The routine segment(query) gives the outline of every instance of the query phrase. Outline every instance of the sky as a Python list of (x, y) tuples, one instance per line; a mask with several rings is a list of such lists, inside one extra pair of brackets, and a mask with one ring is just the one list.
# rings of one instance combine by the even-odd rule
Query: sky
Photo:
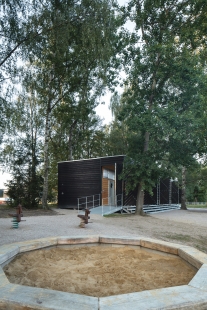
[[(112, 120), (112, 115), (110, 110), (109, 109), (110, 100), (112, 93), (111, 93), (108, 91), (104, 97), (103, 97), (101, 101), (106, 103), (104, 104), (99, 104), (97, 108), (95, 109), (97, 114), (103, 119), (103, 124), (107, 124), (111, 122)], [(132, 22), (128, 21), (126, 24), (126, 28), (129, 30), (131, 30), (134, 28), (134, 24)], [(128, 0), (117, 0), (120, 6), (121, 5), (125, 5), (130, 1)], [(119, 86), (117, 89), (118, 93), (122, 93), (122, 90)], [(123, 72), (121, 72), (120, 75), (124, 76)]]
[(103, 124), (107, 124), (111, 122), (112, 120), (112, 115), (110, 110), (109, 109), (110, 100), (111, 94), (110, 92), (107, 92), (106, 95), (101, 98), (101, 101), (106, 103), (104, 104), (99, 104), (96, 108), (95, 110), (98, 115), (102, 118), (103, 122)]
[(4, 183), (5, 182), (11, 178), (9, 174), (7, 173), (3, 173), (2, 169), (1, 171), (0, 169), (0, 189), (4, 189), (5, 188)]

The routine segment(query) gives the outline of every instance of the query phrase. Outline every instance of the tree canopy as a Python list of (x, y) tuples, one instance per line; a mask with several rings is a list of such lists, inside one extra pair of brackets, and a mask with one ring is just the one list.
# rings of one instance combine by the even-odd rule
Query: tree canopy
[[(203, 50), (199, 49), (197, 41), (195, 48), (187, 35), (190, 26), (195, 26), (194, 22), (190, 23), (195, 16), (194, 3), (190, 1), (135, 1), (131, 0), (128, 5), (125, 12), (136, 25), (135, 32), (131, 34), (131, 39), (128, 43), (128, 48), (123, 51), (123, 58), (125, 62), (127, 77), (125, 83), (125, 90), (121, 99), (122, 103), (118, 118), (126, 127), (128, 146), (123, 177), (127, 182), (128, 190), (136, 188), (138, 192), (136, 213), (142, 214), (144, 190), (150, 191), (160, 177), (172, 176), (173, 172), (180, 167), (193, 165), (196, 155), (207, 151), (199, 147), (205, 145), (205, 137), (198, 136), (204, 122), (203, 114), (206, 109), (202, 102), (206, 100), (205, 93), (206, 87), (205, 67), (202, 62)], [(200, 10), (203, 7), (200, 2)], [(198, 9), (199, 1), (196, 7)]]
[[(122, 176), (126, 181), (128, 191), (137, 188), (137, 213), (142, 214), (144, 191), (150, 191), (160, 177), (172, 177), (183, 167), (188, 168), (194, 166), (198, 156), (203, 156), (206, 152), (206, 23), (207, 3), (202, 0), (132, 0), (122, 7), (112, 0), (68, 0), (32, 1), (4, 0), (1, 5), (0, 42), (1, 51), (0, 64), (0, 87), (1, 91), (0, 106), (0, 127), (1, 161), (10, 166), (14, 176), (14, 182), (10, 184), (11, 188), (17, 187), (16, 179), (21, 180), (32, 206), (39, 202), (42, 192), (42, 205), (46, 209), (48, 200), (57, 189), (57, 161), (109, 155), (127, 154)], [(104, 127), (93, 109), (99, 104), (106, 87), (114, 91), (119, 79), (120, 68), (126, 76), (121, 96), (114, 93), (111, 102), (111, 108), (114, 114), (114, 121), (109, 125)], [(136, 27), (129, 32), (124, 26), (128, 20)]]

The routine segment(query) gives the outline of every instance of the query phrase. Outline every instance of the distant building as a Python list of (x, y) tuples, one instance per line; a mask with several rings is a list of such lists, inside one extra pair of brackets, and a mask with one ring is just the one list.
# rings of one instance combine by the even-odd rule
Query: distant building
[(8, 198), (6, 189), (0, 189), (0, 204), (5, 204)]

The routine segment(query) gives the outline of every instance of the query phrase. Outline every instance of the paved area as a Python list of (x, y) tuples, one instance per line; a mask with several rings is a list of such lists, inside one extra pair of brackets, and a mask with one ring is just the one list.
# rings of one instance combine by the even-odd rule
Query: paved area
[(205, 227), (207, 227), (207, 209), (201, 209), (203, 208), (198, 209), (198, 208), (195, 209), (191, 208), (186, 211), (184, 210), (175, 210), (159, 213), (153, 215), (154, 217), (165, 220), (169, 220), (182, 223), (186, 223), (195, 225), (199, 225)]
[[(207, 210), (199, 209), (187, 211), (179, 210), (175, 210), (154, 214), (144, 217), (137, 217), (133, 215), (117, 217), (110, 217), (106, 218), (96, 214), (91, 214), (91, 218), (88, 225), (84, 229), (79, 227), (80, 220), (77, 216), (78, 210), (56, 209), (58, 215), (54, 216), (39, 216), (25, 217), (19, 225), (19, 229), (13, 229), (12, 226), (11, 218), (0, 218), (0, 245), (16, 242), (55, 236), (65, 236), (74, 235), (78, 236), (83, 235), (96, 235), (105, 234), (115, 236), (138, 236), (155, 237), (159, 239), (168, 240), (162, 238), (166, 237), (167, 232), (192, 236), (199, 240), (201, 235), (206, 241), (207, 227)], [(181, 240), (182, 244), (186, 240)], [(195, 244), (187, 244), (190, 245), (195, 246)]]

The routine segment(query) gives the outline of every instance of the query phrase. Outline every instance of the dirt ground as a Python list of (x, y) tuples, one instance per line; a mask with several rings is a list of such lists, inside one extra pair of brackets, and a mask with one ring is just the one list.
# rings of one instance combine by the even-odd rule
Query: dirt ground
[(177, 256), (155, 252), (149, 250), (132, 247), (127, 247), (91, 246), (93, 247), (65, 248), (53, 248), (45, 250), (39, 250), (19, 255), (8, 265), (3, 268), (10, 282), (22, 285), (33, 286), (98, 297), (136, 292), (173, 286), (186, 285), (196, 273), (196, 269), (185, 262)]
[(143, 217), (129, 216), (127, 220), (122, 222), (123, 228), (127, 225), (130, 229), (130, 231), (134, 233), (138, 232), (138, 234), (142, 236), (146, 236), (157, 239), (180, 244), (188, 245), (194, 247), (203, 252), (207, 253), (207, 210), (173, 210), (175, 211), (170, 211), (151, 215)]
[(0, 207), (0, 245), (5, 244), (50, 236), (73, 235), (98, 235), (102, 234), (116, 236), (140, 236), (149, 237), (176, 243), (192, 246), (207, 254), (207, 209), (198, 209), (176, 210), (143, 216), (127, 215), (118, 215), (107, 217), (103, 217), (95, 214), (91, 214), (91, 219), (85, 229), (79, 228), (80, 219), (77, 218), (78, 210), (57, 209), (41, 210), (43, 209), (33, 210), (29, 210), (23, 209), (24, 218), (25, 222), (20, 223), (20, 228), (16, 231), (11, 230), (11, 218), (9, 218), (8, 213), (14, 213), (15, 209), (4, 208)]
[[(51, 209), (46, 210), (40, 209), (34, 209), (30, 210), (25, 208), (23, 208), (23, 215), (24, 217), (33, 216), (48, 216), (55, 215), (59, 214), (55, 211)], [(0, 218), (7, 218), (10, 216), (7, 214), (12, 213), (16, 214), (16, 208), (9, 208), (9, 207), (5, 205), (1, 205), (0, 208)]]
[[(25, 253), (26, 257), (16, 258), (6, 270), (8, 277), (17, 283), (27, 285), (45, 287), (65, 291), (67, 286), (67, 291), (96, 296), (104, 296), (178, 285), (187, 284), (196, 272), (182, 261), (181, 266), (179, 257), (166, 256), (161, 253), (154, 255), (151, 251), (146, 252), (129, 248), (103, 248), (99, 246), (96, 252), (96, 247), (78, 250), (73, 248), (68, 253), (64, 248), (59, 249), (57, 253), (55, 248), (45, 251), (41, 250), (36, 252)], [(84, 229), (79, 227), (80, 220), (77, 216), (78, 210), (57, 209), (47, 210), (23, 210), (25, 221), (21, 222), (17, 230), (11, 228), (11, 218), (7, 215), (15, 210), (0, 208), (0, 245), (53, 236), (64, 236), (101, 235), (139, 237), (143, 236), (191, 246), (207, 253), (207, 209), (202, 209), (176, 210), (144, 216), (128, 215), (115, 215), (107, 217), (91, 214), (91, 219)], [(23, 270), (22, 275), (17, 279)]]

